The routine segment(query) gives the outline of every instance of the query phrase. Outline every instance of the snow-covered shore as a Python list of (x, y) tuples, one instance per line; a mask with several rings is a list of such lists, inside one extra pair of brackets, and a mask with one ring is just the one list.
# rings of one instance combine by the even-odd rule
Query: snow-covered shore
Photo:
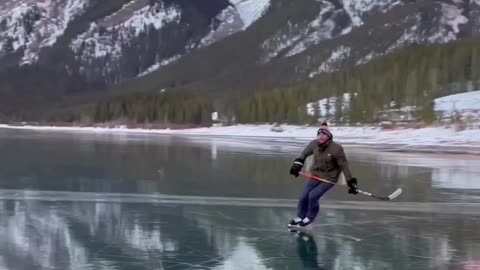
[[(400, 151), (450, 152), (463, 153), (476, 153), (480, 154), (480, 129), (465, 130), (456, 132), (454, 129), (438, 127), (415, 129), (385, 130), (373, 127), (330, 127), (336, 141), (345, 144), (350, 144), (374, 146), (379, 146)], [(110, 133), (127, 133), (162, 134), (238, 138), (252, 138), (271, 139), (276, 141), (283, 140), (293, 142), (304, 142), (312, 139), (316, 136), (317, 127), (311, 127), (288, 125), (282, 125), (283, 132), (276, 132), (271, 130), (271, 125), (241, 125), (222, 127), (197, 128), (176, 130), (164, 129), (130, 129), (122, 127), (114, 128), (80, 127), (27, 126), (20, 126), (0, 125), (0, 128), (13, 129), (19, 129), (52, 132)]]

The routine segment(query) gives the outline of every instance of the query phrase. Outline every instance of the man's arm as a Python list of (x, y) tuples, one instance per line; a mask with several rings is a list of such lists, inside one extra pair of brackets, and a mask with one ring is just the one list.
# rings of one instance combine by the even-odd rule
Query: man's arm
[(290, 174), (295, 175), (293, 176), (298, 177), (299, 173), (301, 170), (307, 157), (313, 154), (313, 151), (316, 144), (316, 140), (313, 140), (307, 145), (298, 158), (295, 159), (290, 170)]
[(349, 168), (349, 163), (344, 152), (344, 150), (342, 146), (340, 146), (336, 156), (337, 163), (343, 172), (347, 181), (351, 180), (352, 179), (352, 175)]
[(317, 145), (317, 141), (315, 140), (313, 140), (307, 145), (300, 155), (296, 160), (301, 160), (303, 166), (303, 163), (307, 157), (313, 154), (314, 147)]
[(358, 194), (358, 186), (357, 179), (352, 177), (349, 167), (348, 161), (345, 154), (342, 146), (338, 146), (340, 147), (337, 153), (336, 158), (337, 162), (339, 166), (343, 172), (347, 180), (347, 184), (349, 188), (348, 194), (349, 193), (354, 194)]

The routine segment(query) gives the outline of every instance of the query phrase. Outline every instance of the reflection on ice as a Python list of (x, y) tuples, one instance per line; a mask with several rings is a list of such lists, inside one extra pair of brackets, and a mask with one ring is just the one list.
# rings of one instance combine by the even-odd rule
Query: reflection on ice
[(270, 139), (266, 140), (261, 138), (252, 139), (230, 138), (221, 138), (199, 137), (186, 137), (185, 140), (200, 147), (207, 147), (211, 149), (212, 153), (212, 159), (215, 159), (213, 154), (217, 155), (217, 152), (220, 147), (224, 151), (232, 151), (239, 152), (260, 154), (283, 153), (287, 153), (294, 154), (299, 148), (304, 146), (309, 141), (302, 141), (298, 142), (293, 140), (287, 140), (289, 141)]
[[(353, 162), (361, 162), (370, 161), (377, 164), (395, 165), (379, 167), (380, 173), (388, 178), (390, 176), (411, 177), (410, 168), (423, 168), (431, 170), (432, 174), (431, 176), (432, 186), (436, 188), (451, 189), (480, 189), (480, 181), (475, 180), (480, 173), (480, 158), (473, 156), (444, 155), (430, 154), (400, 153), (391, 152), (373, 151), (363, 147), (347, 147), (347, 154)], [(196, 138), (192, 137), (187, 139), (192, 143), (197, 144), (203, 147), (209, 146), (212, 154), (212, 160), (217, 160), (220, 146), (223, 151), (237, 151), (260, 154), (277, 154), (282, 153), (293, 156), (299, 153), (304, 145), (304, 142), (283, 142), (267, 141), (260, 139), (255, 140), (249, 139), (242, 139)]]
[(319, 225), (307, 234), (287, 232), (284, 224), (295, 209), (281, 208), (229, 206), (161, 205), (153, 203), (116, 203), (108, 202), (1, 200), (0, 205), (0, 267), (7, 269), (168, 269), (211, 269), (224, 270), (247, 269), (402, 269), (406, 264), (411, 269), (456, 269), (466, 261), (478, 261), (480, 254), (474, 244), (480, 240), (476, 225), (480, 220), (480, 214), (471, 216), (437, 214), (423, 215), (419, 213), (406, 212), (401, 215), (393, 215), (389, 212), (344, 210), (323, 210)]
[(480, 190), (480, 183), (479, 179), (480, 173), (479, 167), (474, 168), (446, 168), (434, 169), (432, 173), (432, 183), (433, 187), (437, 188), (448, 189)]
[(212, 160), (217, 160), (217, 145), (214, 141), (214, 143), (212, 143), (211, 148), (211, 152)]
[[(242, 197), (297, 199), (306, 179), (300, 177), (295, 179), (287, 172), (294, 158), (306, 143), (293, 141), (286, 138), (274, 141), (263, 139), (244, 139), (212, 138), (197, 136), (186, 137), (130, 135), (132, 140), (121, 144), (108, 136), (92, 136), (89, 140), (83, 135), (52, 134), (53, 138), (45, 136), (38, 138), (26, 132), (22, 137), (8, 137), (3, 143), (2, 169), (0, 173), (0, 187), (6, 189), (20, 189), (98, 192), (154, 193), (211, 196)], [(462, 156), (419, 155), (403, 153), (388, 153), (360, 147), (348, 146), (346, 150), (354, 173), (363, 189), (381, 194), (388, 194), (400, 186), (405, 191), (398, 201), (446, 201), (451, 199), (462, 200), (466, 192), (444, 190), (461, 186), (466, 189), (473, 187), (462, 183), (478, 171), (480, 166), (478, 159)], [(370, 198), (349, 196), (340, 188), (336, 188), (325, 199), (350, 200), (370, 200)], [(468, 189), (468, 202), (480, 200)], [(55, 148), (55, 156), (50, 153)]]
[(254, 247), (247, 244), (245, 238), (240, 238), (235, 241), (236, 244), (232, 251), (228, 254), (220, 265), (214, 268), (215, 270), (238, 269), (240, 264), (243, 269), (268, 270), (267, 267), (261, 263), (262, 259), (258, 255)]
[[(418, 154), (375, 152), (362, 151), (361, 156), (362, 160), (369, 160), (377, 164), (389, 164), (397, 166), (395, 167), (383, 166), (379, 170), (389, 170), (396, 169), (394, 172), (382, 171), (386, 176), (393, 175), (399, 175), (405, 177), (409, 177), (413, 182), (415, 177), (411, 175), (410, 168), (425, 168), (426, 172), (431, 171), (431, 177), (432, 187), (446, 189), (480, 189), (480, 181), (477, 181), (478, 175), (480, 175), (480, 157), (472, 156), (444, 155), (444, 156), (425, 154)], [(359, 154), (352, 152), (353, 159)]]

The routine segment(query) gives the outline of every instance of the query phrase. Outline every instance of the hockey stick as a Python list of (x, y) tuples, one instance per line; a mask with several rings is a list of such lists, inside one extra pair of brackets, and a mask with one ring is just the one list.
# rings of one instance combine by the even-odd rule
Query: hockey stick
[[(364, 195), (365, 195), (378, 199), (386, 201), (388, 201), (392, 200), (396, 198), (401, 194), (402, 194), (402, 190), (401, 188), (397, 188), (397, 190), (396, 190), (388, 196), (384, 197), (377, 196), (365, 191), (359, 190), (358, 188), (358, 192)], [(334, 185), (336, 185), (336, 183), (317, 177), (316, 176), (301, 172), (299, 172), (299, 174), (305, 177), (318, 181), (328, 183)]]

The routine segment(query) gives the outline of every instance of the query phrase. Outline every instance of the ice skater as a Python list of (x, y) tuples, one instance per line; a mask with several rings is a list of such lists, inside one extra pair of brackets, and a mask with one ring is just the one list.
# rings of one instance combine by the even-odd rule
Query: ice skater
[[(311, 174), (334, 183), (337, 183), (342, 172), (347, 180), (347, 184), (349, 188), (348, 193), (357, 194), (358, 190), (357, 179), (352, 177), (346, 156), (341, 145), (333, 141), (333, 136), (326, 123), (322, 123), (322, 125), (317, 132), (317, 138), (313, 140), (308, 144), (299, 157), (295, 159), (289, 173), (297, 178), (304, 165), (306, 158), (313, 155), (313, 164), (311, 170)], [(302, 195), (298, 203), (298, 209), (297, 216), (287, 225), (290, 227), (305, 227), (312, 223), (316, 218), (319, 212), (319, 199), (335, 185), (324, 182), (320, 182), (310, 179), (306, 186)]]

